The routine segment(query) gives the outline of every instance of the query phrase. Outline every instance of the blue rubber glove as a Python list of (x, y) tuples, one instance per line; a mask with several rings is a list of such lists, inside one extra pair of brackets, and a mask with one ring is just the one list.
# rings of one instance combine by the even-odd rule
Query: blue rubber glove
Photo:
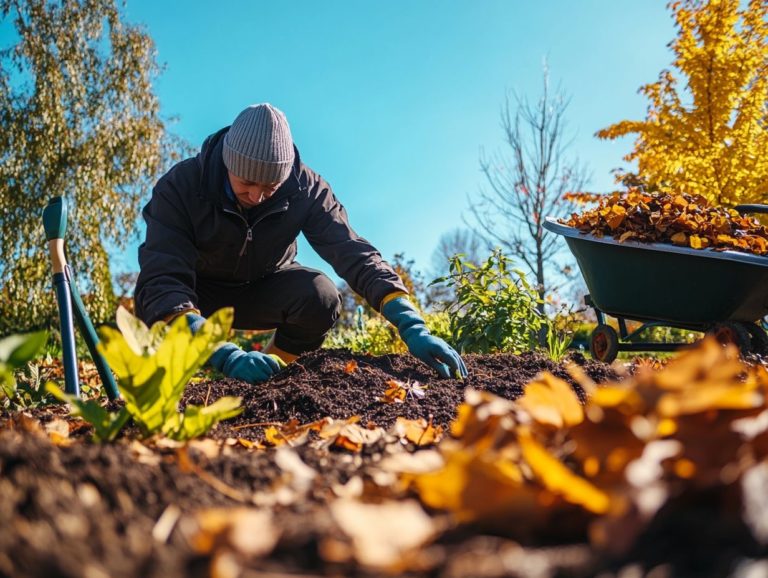
[[(209, 360), (210, 365), (228, 377), (252, 383), (264, 382), (285, 367), (285, 363), (275, 356), (255, 351), (246, 352), (233, 343), (225, 343), (216, 350)], [(197, 332), (206, 320), (202, 316), (192, 313), (187, 313), (186, 318), (193, 334)]]
[(468, 374), (465, 364), (457, 352), (443, 340), (431, 335), (419, 313), (406, 297), (397, 297), (384, 305), (381, 311), (383, 316), (398, 329), (399, 334), (408, 347), (411, 354), (436, 370), (441, 377), (454, 377), (465, 378)]
[(246, 352), (233, 343), (224, 343), (210, 358), (210, 364), (225, 375), (229, 377), (252, 383), (264, 382), (281, 370), (280, 364), (274, 357), (257, 351)]

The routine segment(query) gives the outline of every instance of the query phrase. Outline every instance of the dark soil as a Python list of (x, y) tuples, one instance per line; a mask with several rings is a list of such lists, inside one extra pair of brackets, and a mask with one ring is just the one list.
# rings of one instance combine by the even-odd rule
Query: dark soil
[[(69, 417), (71, 435), (66, 445), (56, 445), (34, 424), (64, 417), (60, 406), (26, 412), (36, 420), (0, 412), (0, 577), (203, 577), (371, 576), (352, 561), (328, 558), (328, 540), (345, 539), (329, 513), (328, 503), (338, 495), (340, 485), (362, 476), (381, 459), (382, 448), (373, 446), (358, 454), (318, 449), (310, 444), (294, 448), (303, 463), (318, 474), (311, 485), (291, 495), (293, 479), (279, 459), (279, 451), (248, 450), (226, 438), (259, 439), (263, 428), (253, 424), (297, 420), (304, 424), (324, 417), (347, 418), (353, 415), (387, 428), (398, 416), (431, 418), (439, 425), (451, 423), (466, 386), (481, 389), (512, 399), (522, 395), (522, 386), (543, 369), (567, 379), (564, 367), (537, 355), (466, 356), (471, 375), (466, 381), (437, 379), (426, 367), (407, 356), (368, 357), (322, 350), (302, 357), (265, 385), (253, 386), (231, 380), (205, 381), (188, 386), (184, 402), (201, 404), (224, 395), (242, 395), (246, 411), (233, 422), (220, 424), (209, 439), (183, 446), (134, 442), (130, 432), (115, 443), (100, 445), (85, 441), (88, 430)], [(608, 561), (583, 543), (548, 545), (544, 547), (522, 546), (508, 537), (487, 535), (481, 530), (463, 527), (449, 531), (423, 552), (424, 569), (395, 575), (441, 578), (523, 576), (638, 576), (655, 566), (654, 576), (718, 576), (732, 568), (730, 561), (766, 553), (754, 547), (743, 527), (730, 525), (719, 532), (717, 512), (688, 524), (673, 510), (660, 530), (666, 547), (654, 554), (652, 537), (638, 544), (639, 551), (620, 561)], [(194, 518), (203, 508), (251, 506), (255, 504), (270, 509), (279, 538), (267, 557), (228, 561), (221, 548), (201, 546)], [(390, 379), (429, 385), (425, 398), (390, 404), (379, 401)], [(597, 382), (616, 377), (611, 367), (579, 358), (574, 359)], [(696, 548), (693, 562), (676, 552), (698, 542), (699, 529), (706, 528), (706, 549)], [(357, 361), (357, 370), (349, 374), (343, 370), (351, 359)], [(715, 545), (728, 542), (728, 552), (721, 556)], [(649, 565), (625, 566), (631, 560), (653, 561)], [(160, 520), (175, 519), (163, 532)], [(724, 532), (739, 538), (724, 540)]]
[[(353, 355), (346, 351), (320, 350), (303, 356), (268, 382), (256, 386), (229, 379), (191, 384), (185, 394), (183, 402), (200, 405), (223, 396), (241, 396), (246, 410), (239, 416), (222, 424), (212, 433), (214, 437), (243, 437), (247, 439), (260, 439), (264, 426), (243, 427), (252, 424), (266, 424), (294, 419), (303, 424), (327, 417), (340, 419), (358, 415), (362, 424), (371, 422), (387, 429), (400, 417), (432, 419), (435, 425), (447, 426), (455, 417), (457, 408), (463, 400), (466, 386), (482, 390), (510, 399), (515, 399), (522, 395), (524, 385), (542, 371), (548, 371), (571, 382), (577, 394), (583, 399), (584, 392), (569, 376), (563, 364), (558, 364), (537, 353), (463, 356), (470, 374), (465, 380), (441, 379), (429, 368), (406, 355), (389, 355), (379, 356)], [(406, 383), (418, 382), (428, 387), (423, 398), (409, 397), (402, 403), (385, 403), (381, 401), (390, 379)], [(601, 382), (617, 377), (609, 365), (588, 360), (577, 354), (571, 359), (581, 365), (594, 381)], [(357, 362), (357, 370), (345, 374), (345, 367), (351, 361)]]

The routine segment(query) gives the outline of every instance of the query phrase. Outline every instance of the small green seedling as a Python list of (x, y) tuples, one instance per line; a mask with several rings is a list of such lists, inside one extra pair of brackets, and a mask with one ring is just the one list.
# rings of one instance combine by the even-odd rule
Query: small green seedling
[(113, 440), (129, 418), (133, 419), (145, 437), (160, 434), (176, 440), (184, 440), (204, 435), (218, 422), (238, 415), (242, 410), (239, 397), (224, 397), (207, 406), (187, 406), (182, 414), (178, 407), (186, 385), (194, 374), (226, 339), (233, 320), (233, 310), (227, 307), (211, 315), (200, 330), (193, 335), (183, 315), (169, 325), (159, 322), (149, 328), (122, 307), (117, 312), (118, 331), (107, 327), (101, 328), (99, 348), (117, 377), (119, 390), (126, 406), (118, 413), (110, 413), (95, 400), (80, 400), (63, 392), (56, 385), (48, 389), (58, 397), (71, 403), (75, 413), (93, 425), (96, 438), (103, 441)]

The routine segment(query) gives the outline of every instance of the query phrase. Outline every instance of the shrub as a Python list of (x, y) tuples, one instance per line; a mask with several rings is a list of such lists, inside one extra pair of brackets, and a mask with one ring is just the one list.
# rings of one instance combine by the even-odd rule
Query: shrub
[(456, 255), (451, 259), (449, 275), (435, 280), (433, 284), (442, 283), (454, 290), (456, 299), (446, 306), (451, 334), (451, 341), (461, 352), (482, 353), (507, 352), (517, 353), (536, 348), (538, 334), (545, 322), (537, 308), (540, 302), (537, 292), (527, 281), (522, 270), (510, 268), (511, 261), (497, 248), (483, 265), (477, 266), (462, 260), (462, 255)]
[(368, 317), (365, 313), (365, 309), (361, 306), (357, 306), (355, 314), (355, 321), (353, 327), (337, 326), (329, 334), (322, 347), (332, 349), (338, 348), (346, 349), (355, 354), (361, 354), (380, 355), (392, 353), (407, 353), (407, 347), (399, 338), (396, 328), (379, 315)]
[[(400, 338), (396, 328), (378, 314), (371, 317), (366, 316), (366, 308), (358, 306), (355, 312), (353, 326), (344, 326), (338, 325), (330, 332), (323, 345), (325, 349), (345, 349), (356, 354), (363, 354), (378, 355), (407, 353), (407, 346)], [(422, 314), (426, 324), (432, 334), (447, 341), (451, 338), (448, 312), (431, 312)]]

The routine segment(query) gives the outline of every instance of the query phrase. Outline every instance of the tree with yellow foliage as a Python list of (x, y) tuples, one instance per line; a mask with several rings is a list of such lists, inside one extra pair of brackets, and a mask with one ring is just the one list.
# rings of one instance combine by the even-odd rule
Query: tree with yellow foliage
[(763, 202), (768, 198), (768, 0), (752, 0), (741, 10), (739, 0), (680, 0), (669, 4), (679, 33), (670, 45), (675, 57), (673, 65), (679, 76), (668, 70), (662, 71), (657, 82), (643, 86), (640, 90), (650, 101), (646, 120), (640, 121), (621, 121), (597, 132), (598, 138), (613, 139), (630, 134), (637, 134), (634, 148), (624, 159), (630, 162), (637, 160), (637, 173), (625, 173), (619, 177), (631, 181), (638, 180), (651, 188), (667, 192), (683, 192), (701, 195), (716, 204), (730, 206), (738, 203)]

